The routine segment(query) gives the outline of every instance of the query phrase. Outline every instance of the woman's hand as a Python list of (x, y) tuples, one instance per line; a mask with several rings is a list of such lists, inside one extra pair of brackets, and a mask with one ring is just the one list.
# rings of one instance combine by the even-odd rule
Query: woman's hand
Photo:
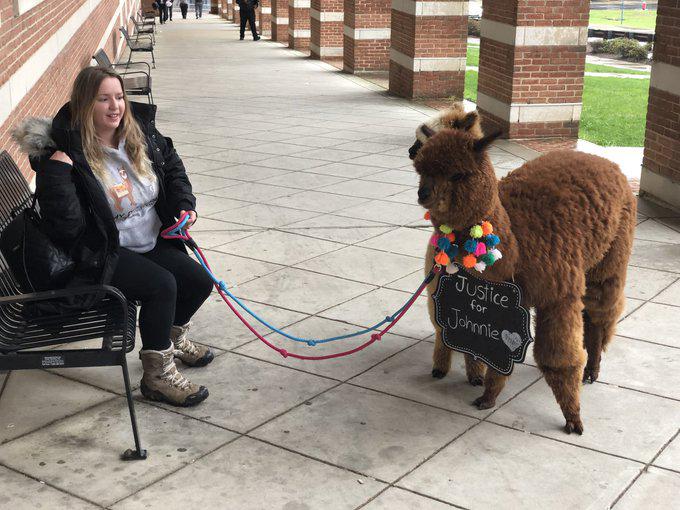
[(186, 224), (185, 225), (184, 229), (189, 229), (195, 222), (197, 218), (197, 216), (196, 212), (192, 210), (190, 211), (181, 210), (180, 213), (180, 217), (186, 213), (190, 214)]
[(68, 155), (61, 151), (55, 151), (51, 157), (50, 159), (62, 162), (72, 166), (73, 165), (73, 161), (71, 159)]

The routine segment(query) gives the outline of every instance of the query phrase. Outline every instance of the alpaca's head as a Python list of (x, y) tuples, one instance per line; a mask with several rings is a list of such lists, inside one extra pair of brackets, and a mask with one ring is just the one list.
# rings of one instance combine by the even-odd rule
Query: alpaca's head
[(479, 118), (477, 112), (471, 112), (458, 119), (456, 127), (443, 127), (437, 132), (425, 124), (420, 127), (427, 138), (419, 149), (414, 159), (414, 166), (420, 177), (418, 193), (418, 202), (430, 212), (432, 220), (435, 225), (447, 224), (455, 230), (460, 230), (485, 220), (493, 207), (497, 196), (497, 180), (491, 163), (486, 153), (487, 148), (501, 133), (497, 133), (487, 136), (482, 136), (479, 126)]

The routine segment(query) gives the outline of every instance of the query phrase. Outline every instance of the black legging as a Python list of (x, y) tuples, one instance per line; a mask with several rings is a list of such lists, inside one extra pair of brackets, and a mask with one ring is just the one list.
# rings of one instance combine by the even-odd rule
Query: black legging
[(251, 8), (249, 9), (241, 8), (239, 12), (240, 12), (240, 37), (244, 39), (246, 24), (248, 21), (253, 38), (255, 38), (258, 36), (256, 28), (256, 16), (255, 9)]
[(211, 293), (212, 281), (202, 267), (185, 253), (173, 246), (169, 241), (159, 238), (155, 248), (149, 252), (141, 254), (123, 248), (119, 249), (119, 261), (112, 278), (111, 285), (119, 289), (128, 299), (140, 301), (139, 325), (143, 349), (162, 350), (170, 346), (169, 338), (171, 325), (185, 325)]

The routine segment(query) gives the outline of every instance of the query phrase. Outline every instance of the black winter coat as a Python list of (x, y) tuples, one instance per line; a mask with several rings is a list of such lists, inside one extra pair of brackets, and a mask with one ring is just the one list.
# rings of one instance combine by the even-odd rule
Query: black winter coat
[[(53, 119), (51, 135), (57, 149), (66, 153), (73, 160), (73, 166), (44, 157), (39, 160), (30, 160), (36, 173), (36, 190), (44, 229), (54, 242), (69, 248), (72, 256), (77, 264), (74, 278), (67, 286), (109, 283), (117, 265), (119, 245), (119, 234), (105, 194), (84, 156), (80, 132), (71, 128), (70, 108), (67, 102)], [(173, 146), (171, 139), (162, 136), (155, 127), (156, 106), (131, 102), (130, 107), (146, 138), (149, 159), (158, 178), (159, 194), (155, 207), (164, 228), (174, 224), (181, 210), (195, 210), (196, 201), (183, 164)], [(184, 249), (181, 242), (176, 242), (177, 249)]]

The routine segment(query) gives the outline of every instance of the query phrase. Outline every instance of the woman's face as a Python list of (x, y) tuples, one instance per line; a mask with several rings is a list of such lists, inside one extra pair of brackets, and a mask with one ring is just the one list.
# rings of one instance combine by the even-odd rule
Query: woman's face
[(94, 125), (95, 129), (98, 134), (114, 131), (119, 125), (125, 111), (125, 105), (123, 92), (119, 80), (112, 77), (107, 77), (101, 83), (95, 100), (94, 113)]

